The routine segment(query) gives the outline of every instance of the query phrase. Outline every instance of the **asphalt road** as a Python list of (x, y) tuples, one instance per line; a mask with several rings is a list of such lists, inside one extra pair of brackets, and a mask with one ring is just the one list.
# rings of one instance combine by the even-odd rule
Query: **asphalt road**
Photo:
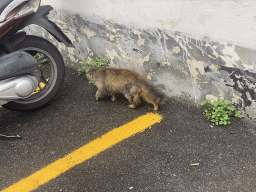
[[(125, 140), (67, 171), (56, 178), (37, 188), (35, 192), (54, 192), (61, 191), (70, 192), (93, 191), (183, 191), (215, 191), (256, 191), (256, 128), (245, 124), (238, 120), (232, 118), (232, 124), (226, 127), (216, 127), (205, 121), (200, 109), (176, 102), (169, 99), (163, 105), (158, 113), (163, 117), (161, 122), (153, 125), (152, 127)], [(44, 108), (31, 112), (15, 112), (0, 107), (0, 134), (22, 134), (23, 140), (9, 139), (0, 139), (0, 190), (7, 188), (15, 183), (83, 146), (98, 138), (112, 130), (125, 124), (149, 112), (153, 112), (153, 106), (143, 102), (138, 109), (128, 109), (128, 101), (122, 97), (113, 102), (108, 98), (96, 102), (94, 96), (97, 89), (89, 84), (85, 77), (78, 77), (75, 70), (67, 68), (65, 82), (59, 94)]]

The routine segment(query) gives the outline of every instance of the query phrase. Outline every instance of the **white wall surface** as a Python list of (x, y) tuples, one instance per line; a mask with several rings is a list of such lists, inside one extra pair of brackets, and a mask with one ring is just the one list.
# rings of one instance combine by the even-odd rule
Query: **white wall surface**
[(66, 65), (76, 69), (80, 67), (83, 60), (108, 56), (111, 60), (110, 64), (114, 67), (134, 69), (143, 73), (152, 83), (160, 88), (170, 97), (183, 102), (199, 105), (206, 98), (213, 100), (220, 98), (226, 99), (241, 111), (246, 120), (256, 125), (256, 82), (255, 78), (256, 68), (256, 0), (127, 0), (42, 0), (42, 4), (51, 4), (55, 9), (49, 16), (73, 42), (75, 49), (66, 47), (63, 43), (58, 43), (46, 32), (39, 27), (31, 26), (25, 31), (31, 34), (41, 36), (53, 42), (62, 54)]
[(42, 0), (42, 4), (49, 4), (58, 9), (64, 9), (81, 14), (104, 19), (111, 20), (119, 24), (131, 25), (135, 27), (145, 28), (143, 29), (158, 28), (173, 31), (177, 31), (183, 33), (188, 36), (198, 39), (207, 36), (213, 41), (226, 41), (230, 43), (252, 49), (256, 49), (256, 0), (157, 0), (159, 1), (151, 0), (71, 0)]

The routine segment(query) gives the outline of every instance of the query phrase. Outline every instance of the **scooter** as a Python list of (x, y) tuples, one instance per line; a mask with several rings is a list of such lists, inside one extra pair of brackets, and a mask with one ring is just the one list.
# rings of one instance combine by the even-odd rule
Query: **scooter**
[[(65, 71), (63, 59), (57, 48), (50, 42), (43, 38), (37, 36), (27, 35), (26, 32), (20, 30), (29, 25), (34, 24), (43, 28), (47, 31), (58, 41), (63, 43), (69, 47), (75, 47), (70, 40), (61, 30), (58, 26), (47, 18), (48, 14), (53, 9), (50, 5), (40, 6), (41, 0), (0, 0), (0, 104), (5, 108), (12, 110), (32, 110), (43, 106), (46, 104), (57, 94), (61, 87), (64, 80)], [(11, 137), (15, 137), (20, 138), (20, 136), (8, 136)]]

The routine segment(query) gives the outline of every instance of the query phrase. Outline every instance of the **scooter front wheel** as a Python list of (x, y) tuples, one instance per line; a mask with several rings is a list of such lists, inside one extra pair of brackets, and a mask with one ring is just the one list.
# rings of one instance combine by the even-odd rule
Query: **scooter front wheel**
[(3, 105), (5, 108), (13, 110), (32, 110), (43, 106), (49, 102), (59, 91), (64, 80), (65, 73), (65, 69), (63, 59), (60, 53), (56, 47), (50, 42), (40, 37), (27, 35), (25, 40), (20, 43), (14, 47), (14, 51), (20, 50), (24, 51), (32, 55), (37, 61), (37, 67), (36, 72), (40, 78), (39, 83), (37, 89), (29, 98), (12, 101)]

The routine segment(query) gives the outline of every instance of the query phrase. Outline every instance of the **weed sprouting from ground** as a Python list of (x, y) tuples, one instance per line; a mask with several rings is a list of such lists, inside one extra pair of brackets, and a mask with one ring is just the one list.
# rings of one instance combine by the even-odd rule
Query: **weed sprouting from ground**
[(204, 100), (201, 104), (204, 108), (204, 112), (203, 112), (205, 119), (212, 122), (216, 124), (214, 125), (226, 125), (231, 124), (230, 119), (231, 115), (232, 116), (239, 118), (242, 118), (241, 112), (239, 111), (237, 111), (237, 109), (231, 106), (229, 102), (225, 100), (220, 98), (220, 99), (214, 101), (212, 105), (211, 101), (208, 99)]

